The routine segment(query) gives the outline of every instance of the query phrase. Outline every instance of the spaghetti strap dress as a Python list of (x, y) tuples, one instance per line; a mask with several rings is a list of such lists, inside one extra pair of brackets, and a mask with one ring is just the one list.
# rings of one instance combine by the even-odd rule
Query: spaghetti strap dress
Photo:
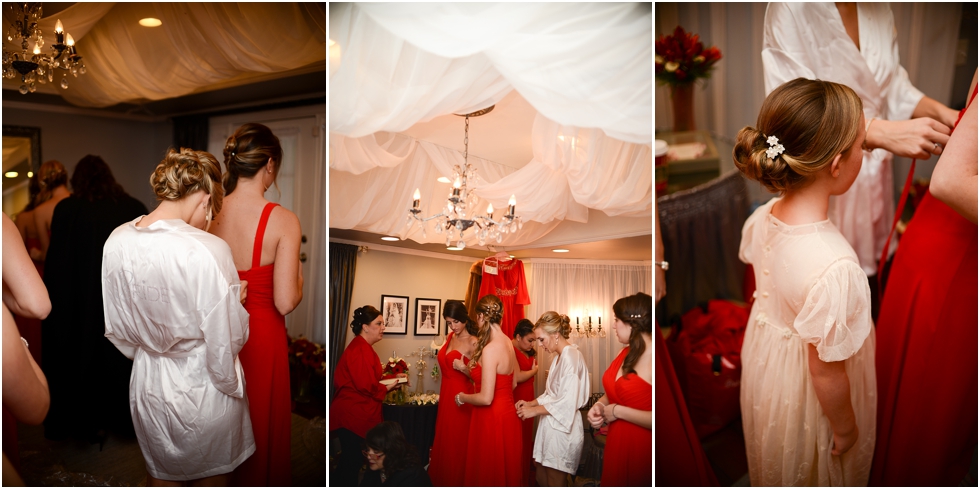
[(450, 332), (448, 339), (438, 353), (437, 358), (443, 377), (440, 388), (440, 400), (437, 413), (435, 434), (430, 453), (428, 473), (433, 485), (439, 487), (458, 487), (463, 485), (467, 445), (467, 434), (469, 430), (472, 406), (468, 404), (457, 407), (454, 401), (456, 394), (461, 392), (466, 394), (473, 393), (472, 382), (466, 375), (452, 368), (454, 360), (461, 359), (465, 364), (470, 361), (457, 350), (447, 351), (455, 333)]
[[(978, 288), (978, 227), (927, 192), (910, 220), (894, 258), (877, 325), (878, 343), (876, 362), (878, 381), (878, 437), (873, 459), (869, 486), (917, 485), (940, 486), (959, 485), (976, 459), (977, 432)], [(976, 88), (969, 103), (974, 103)]]
[[(633, 486), (652, 487), (652, 430), (623, 420), (619, 419), (610, 423), (603, 458), (603, 466), (601, 486)], [(616, 376), (628, 352), (629, 348), (624, 348), (602, 376), (602, 383), (610, 404), (617, 404), (644, 411), (652, 411), (653, 392), (650, 384), (634, 373), (624, 375), (617, 380)]]
[(246, 486), (291, 486), (290, 448), (291, 422), (291, 407), (287, 336), (284, 316), (277, 311), (274, 302), (273, 287), (274, 263), (260, 267), (263, 238), (270, 214), (278, 204), (268, 203), (263, 209), (255, 236), (251, 269), (238, 272), (240, 280), (248, 280), (248, 290), (244, 306), (250, 315), (249, 328), (249, 338), (239, 355), (244, 371), (250, 415), (257, 450), (235, 473), (236, 483)]
[[(522, 441), (523, 473), (522, 477), (526, 484), (531, 485), (531, 469), (533, 457), (534, 429), (534, 423), (535, 419), (533, 417), (521, 421), (522, 427)], [(522, 382), (520, 382), (514, 390), (514, 394), (515, 402), (522, 400), (530, 402), (536, 398), (534, 390), (534, 376)], [(520, 371), (527, 371), (532, 369), (535, 358), (528, 355), (516, 347), (514, 347)]]
[[(493, 400), (489, 406), (473, 406), (472, 411), (464, 473), (464, 486), (474, 487), (481, 486), (521, 486), (526, 483), (522, 479), (521, 420), (517, 417), (512, 386), (513, 374), (502, 375), (496, 374)], [(482, 366), (478, 364), (471, 371), (471, 375), (474, 380), (474, 393), (480, 392), (482, 384)]]

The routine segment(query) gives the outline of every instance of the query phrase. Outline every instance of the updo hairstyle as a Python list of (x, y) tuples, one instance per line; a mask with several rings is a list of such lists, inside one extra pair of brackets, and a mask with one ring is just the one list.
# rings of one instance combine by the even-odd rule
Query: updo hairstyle
[(484, 314), (484, 322), (482, 326), (478, 325), (479, 330), (477, 336), (478, 340), (472, 357), (471, 366), (475, 365), (482, 356), (482, 352), (484, 348), (489, 342), (492, 337), (492, 324), (499, 324), (502, 318), (503, 310), (503, 305), (501, 300), (495, 295), (489, 294), (480, 299), (476, 307), (477, 314)]
[(50, 160), (43, 163), (38, 170), (38, 182), (41, 192), (46, 194), (50, 197), (51, 191), (59, 186), (66, 185), (68, 181), (68, 174), (62, 163), (56, 160)]
[(354, 313), (353, 320), (350, 325), (355, 335), (360, 335), (364, 325), (369, 324), (382, 314), (378, 309), (370, 305), (366, 305), (356, 309)]
[(541, 328), (548, 334), (560, 334), (564, 339), (569, 339), (571, 330), (569, 316), (553, 311), (546, 311), (535, 324), (535, 329)]
[[(848, 152), (856, 139), (863, 115), (861, 100), (851, 88), (837, 83), (797, 78), (779, 86), (766, 97), (759, 114), (756, 127), (747, 126), (739, 131), (733, 153), (734, 164), (746, 177), (758, 181), (772, 192), (783, 193), (806, 186), (816, 174), (830, 164), (837, 154)], [(785, 149), (782, 153), (770, 159), (766, 152), (771, 146), (766, 140), (774, 136)]]
[(150, 178), (150, 183), (158, 201), (177, 201), (197, 191), (202, 190), (210, 196), (210, 205), (213, 215), (217, 215), (221, 210), (223, 194), (223, 190), (220, 184), (221, 179), (220, 170), (216, 158), (208, 152), (202, 151), (196, 151), (189, 148), (182, 148), (179, 152), (170, 147), (165, 157), (157, 166)]
[(635, 373), (635, 365), (644, 352), (646, 347), (642, 335), (643, 333), (652, 334), (652, 297), (644, 293), (639, 293), (619, 299), (613, 304), (614, 316), (632, 329), (629, 338), (628, 352), (622, 366), (623, 374)]
[(456, 300), (447, 300), (445, 307), (444, 305), (443, 317), (449, 317), (464, 324), (467, 332), (474, 337), (478, 335), (479, 331), (476, 323), (468, 314), (467, 308), (462, 301)]
[[(515, 327), (514, 338), (522, 338), (527, 335), (532, 333), (534, 328), (534, 324), (529, 320), (525, 318), (520, 319)], [(529, 357), (535, 357), (536, 351), (532, 346), (532, 349), (526, 352)]]
[(267, 126), (257, 123), (247, 123), (239, 127), (236, 131), (226, 142), (223, 152), (225, 166), (227, 170), (224, 176), (223, 184), (226, 194), (230, 195), (236, 188), (239, 177), (252, 178), (272, 159), (277, 175), (282, 159), (282, 149), (279, 140)]

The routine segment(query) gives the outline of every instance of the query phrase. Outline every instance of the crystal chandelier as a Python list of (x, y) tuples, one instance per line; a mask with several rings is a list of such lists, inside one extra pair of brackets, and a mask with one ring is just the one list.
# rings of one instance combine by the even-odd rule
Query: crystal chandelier
[[(42, 16), (42, 7), (40, 3), (5, 3), (10, 26), (7, 32), (2, 54), (3, 78), (12, 79), (19, 73), (23, 83), (19, 89), (21, 94), (36, 92), (36, 84), (54, 83), (56, 69), (62, 70), (60, 86), (63, 90), (68, 88), (67, 77), (69, 73), (75, 77), (86, 72), (81, 56), (77, 55), (74, 40), (64, 29), (60, 20), (57, 21), (54, 33), (56, 42), (50, 46), (50, 53), (42, 53), (45, 42), (38, 23)], [(18, 39), (20, 44), (20, 51), (9, 51), (6, 43), (15, 43)]]
[(572, 331), (570, 336), (574, 338), (606, 338), (606, 332), (602, 329), (601, 320), (601, 316), (598, 317), (598, 325), (597, 329), (593, 329), (591, 314), (588, 318), (586, 326), (584, 330), (582, 330), (579, 322), (580, 318), (576, 316), (576, 323), (575, 327)]
[(494, 219), (494, 210), (492, 204), (488, 206), (485, 215), (467, 214), (476, 206), (477, 196), (468, 190), (468, 184), (475, 184), (480, 180), (476, 170), (468, 162), (468, 140), (469, 118), (484, 115), (493, 110), (494, 105), (482, 110), (459, 116), (465, 117), (464, 142), (464, 166), (454, 165), (451, 191), (447, 198), (446, 206), (442, 209), (442, 213), (426, 218), (421, 217), (420, 201), (421, 197), (420, 190), (416, 189), (413, 196), (413, 207), (407, 211), (406, 226), (410, 228), (415, 221), (420, 222), (423, 238), (426, 238), (426, 222), (435, 219), (435, 233), (440, 234), (446, 230), (446, 247), (451, 246), (456, 239), (456, 248), (463, 249), (466, 245), (465, 232), (474, 225), (479, 229), (476, 233), (480, 247), (488, 241), (494, 240), (498, 243), (502, 242), (504, 234), (516, 232), (524, 227), (522, 219), (515, 215), (516, 203), (516, 196), (512, 195), (509, 200), (507, 213), (498, 221)]

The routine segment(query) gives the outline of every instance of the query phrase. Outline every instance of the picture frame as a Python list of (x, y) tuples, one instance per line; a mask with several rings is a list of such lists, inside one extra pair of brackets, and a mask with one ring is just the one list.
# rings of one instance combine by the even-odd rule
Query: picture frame
[(440, 329), (441, 300), (437, 299), (416, 298), (415, 331), (415, 336), (438, 336)]
[(381, 306), (382, 317), (385, 323), (384, 334), (399, 334), (403, 335), (407, 334), (407, 320), (409, 301), (409, 297), (405, 296), (382, 295)]

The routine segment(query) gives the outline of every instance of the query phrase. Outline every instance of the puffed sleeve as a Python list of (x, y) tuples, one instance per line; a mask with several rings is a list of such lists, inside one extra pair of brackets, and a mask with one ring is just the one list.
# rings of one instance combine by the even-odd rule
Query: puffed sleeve
[(201, 326), (206, 346), (206, 363), (210, 379), (218, 390), (232, 397), (242, 398), (244, 394), (243, 373), (238, 354), (247, 340), (249, 315), (240, 302), (240, 283), (228, 285), (224, 295), (207, 314)]
[(866, 275), (857, 263), (850, 261), (838, 261), (828, 268), (809, 291), (801, 312), (793, 325), (805, 343), (815, 344), (820, 359), (825, 362), (842, 361), (854, 355), (860, 348), (870, 333), (873, 326), (870, 307), (870, 289)]
[(380, 383), (381, 378), (380, 371), (380, 361), (373, 349), (365, 344), (364, 348), (359, 348), (355, 353), (349, 364), (349, 373), (352, 385), (355, 390), (367, 397), (372, 398), (380, 402), (384, 400), (388, 391), (385, 385)]
[(545, 407), (548, 411), (552, 420), (552, 426), (566, 433), (570, 433), (576, 416), (580, 416), (578, 409), (587, 402), (591, 391), (591, 387), (588, 370), (581, 354), (576, 348), (569, 346), (556, 366), (557, 371), (551, 370), (548, 381), (552, 388), (537, 398), (538, 404)]
[(769, 213), (774, 201), (778, 198), (774, 198), (754, 211), (745, 222), (743, 226), (739, 248), (739, 258), (743, 263), (752, 264), (754, 260), (752, 253), (758, 223)]
[(794, 10), (801, 7), (786, 3), (773, 2), (768, 5), (765, 15), (762, 56), (764, 71), (765, 94), (768, 94), (783, 83), (800, 77), (815, 80), (815, 74), (808, 66), (816, 66), (810, 58), (811, 51), (816, 47), (803, 35), (811, 30), (804, 26), (798, 25)]

